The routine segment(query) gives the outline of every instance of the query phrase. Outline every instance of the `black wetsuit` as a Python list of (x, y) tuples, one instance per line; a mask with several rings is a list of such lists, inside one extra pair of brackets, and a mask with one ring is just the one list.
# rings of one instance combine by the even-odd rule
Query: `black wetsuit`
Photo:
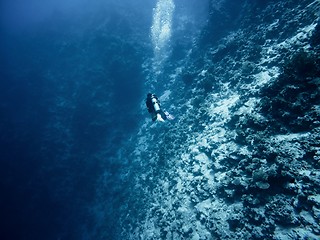
[(152, 99), (156, 99), (156, 101), (160, 108), (160, 102), (157, 97), (156, 95), (152, 94), (148, 94), (146, 101), (146, 104), (148, 111), (152, 116), (152, 120), (154, 121), (158, 118), (157, 117), (158, 112), (165, 121), (167, 119), (166, 115), (161, 109), (157, 111), (155, 111), (154, 104), (152, 101)]

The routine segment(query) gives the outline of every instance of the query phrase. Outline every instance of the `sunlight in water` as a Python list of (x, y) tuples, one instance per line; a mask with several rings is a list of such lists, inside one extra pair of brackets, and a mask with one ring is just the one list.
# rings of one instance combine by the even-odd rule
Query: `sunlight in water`
[(171, 37), (172, 19), (173, 14), (175, 6), (173, 0), (158, 0), (157, 4), (153, 11), (154, 11), (153, 16), (153, 21), (151, 29), (151, 34), (153, 46), (154, 47), (155, 61), (158, 63), (160, 63), (165, 59), (169, 41)]

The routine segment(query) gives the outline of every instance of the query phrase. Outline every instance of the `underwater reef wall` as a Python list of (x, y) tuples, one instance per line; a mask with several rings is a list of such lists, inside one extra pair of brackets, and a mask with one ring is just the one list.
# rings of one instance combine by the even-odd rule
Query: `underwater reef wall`
[(212, 1), (209, 21), (185, 58), (176, 62), (173, 55), (163, 70), (166, 91), (159, 93), (163, 105), (177, 117), (173, 122), (153, 124), (148, 118), (141, 127), (137, 136), (133, 137), (124, 148), (119, 150), (130, 162), (122, 180), (131, 194), (126, 196), (126, 204), (120, 207), (122, 215), (122, 235), (124, 239), (320, 239), (320, 89), (319, 18), (320, 2), (308, 0), (296, 1), (244, 1), (230, 5), (230, 1)]

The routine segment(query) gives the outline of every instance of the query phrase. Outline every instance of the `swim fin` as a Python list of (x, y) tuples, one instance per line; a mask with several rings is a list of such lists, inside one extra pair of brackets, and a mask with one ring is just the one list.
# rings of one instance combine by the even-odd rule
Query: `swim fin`
[(165, 114), (168, 120), (173, 120), (176, 118), (168, 112), (166, 111), (164, 111)]

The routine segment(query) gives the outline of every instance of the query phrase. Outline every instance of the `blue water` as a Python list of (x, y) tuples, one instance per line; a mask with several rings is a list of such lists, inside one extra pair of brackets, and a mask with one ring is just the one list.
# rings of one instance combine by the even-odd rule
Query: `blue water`
[[(143, 193), (135, 190), (140, 188), (133, 185), (135, 177), (144, 174), (144, 169), (138, 169), (142, 164), (147, 165), (151, 154), (158, 154), (160, 160), (154, 168), (154, 177), (165, 173), (167, 164), (166, 160), (177, 146), (169, 145), (176, 140), (169, 135), (159, 150), (152, 143), (163, 141), (163, 132), (171, 131), (172, 136), (179, 135), (180, 144), (184, 143), (191, 132), (204, 130), (205, 126), (196, 124), (206, 119), (186, 119), (187, 123), (181, 127), (181, 133), (176, 133), (179, 126), (179, 115), (190, 114), (190, 104), (198, 108), (208, 92), (215, 88), (219, 91), (223, 84), (204, 81), (198, 69), (207, 64), (201, 54), (209, 58), (211, 53), (205, 54), (207, 50), (233, 31), (238, 30), (238, 20), (250, 25), (250, 19), (246, 19), (247, 15), (256, 16), (264, 9), (268, 1), (248, 1), (244, 4), (236, 1), (194, 0), (103, 0), (94, 1), (84, 0), (48, 1), (32, 0), (27, 3), (21, 0), (3, 0), (0, 9), (0, 213), (0, 240), (9, 240), (120, 239), (124, 236), (134, 236), (135, 230), (130, 227), (140, 224), (131, 219), (142, 219), (145, 213), (139, 207), (145, 205)], [(147, 92), (163, 93), (175, 89), (178, 95), (172, 97), (173, 103), (163, 102), (176, 116), (176, 122), (156, 127), (149, 122), (148, 136), (153, 138), (144, 140), (152, 151), (141, 156), (141, 165), (131, 158), (136, 146), (136, 139), (143, 139), (143, 126), (149, 117), (143, 103)], [(230, 45), (214, 55), (216, 64), (229, 52), (236, 52), (237, 46)], [(153, 189), (154, 183), (151, 178), (145, 180), (147, 188)], [(204, 95), (193, 96), (192, 88)], [(265, 21), (269, 24), (274, 22), (266, 17)], [(253, 62), (261, 59), (259, 54), (257, 59), (248, 59)], [(185, 73), (180, 76), (181, 70), (183, 64)], [(223, 83), (230, 79), (217, 79)], [(195, 78), (202, 81), (197, 85)], [(130, 234), (123, 233), (125, 228)], [(211, 65), (206, 70), (210, 72)], [(211, 81), (216, 76), (210, 76)]]
[[(122, 143), (136, 131), (139, 124), (146, 116), (140, 107), (147, 91), (142, 64), (153, 56), (153, 47), (150, 35), (156, 1), (80, 1), (31, 1), (27, 2), (17, 1), (2, 1), (1, 28), (0, 112), (1, 118), (0, 127), (1, 165), (0, 169), (1, 183), (1, 220), (0, 235), (2, 240), (23, 239), (118, 239), (118, 210), (125, 186), (119, 186), (119, 173), (124, 163), (116, 154)], [(107, 172), (111, 174), (108, 178), (109, 186), (99, 185), (101, 176)], [(107, 201), (101, 214), (93, 210), (96, 205), (102, 205), (100, 201)], [(190, 4), (183, 1), (176, 7)], [(97, 221), (103, 227), (97, 230)]]

